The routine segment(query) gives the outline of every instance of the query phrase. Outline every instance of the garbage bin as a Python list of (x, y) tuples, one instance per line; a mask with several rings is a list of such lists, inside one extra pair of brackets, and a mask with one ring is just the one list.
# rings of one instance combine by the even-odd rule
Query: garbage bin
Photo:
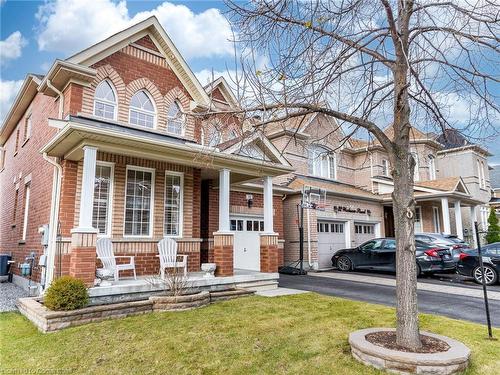
[(12, 255), (4, 254), (0, 254), (0, 276), (6, 276), (8, 275), (9, 265), (8, 261), (10, 261), (12, 257), (10, 256)]

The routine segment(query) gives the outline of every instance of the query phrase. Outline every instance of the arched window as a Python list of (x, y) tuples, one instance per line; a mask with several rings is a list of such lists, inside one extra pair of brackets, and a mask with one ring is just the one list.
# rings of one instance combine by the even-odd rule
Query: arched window
[(336, 161), (336, 155), (331, 153), (329, 150), (324, 147), (317, 145), (310, 145), (308, 149), (308, 155), (309, 173), (314, 176), (330, 179), (335, 179), (337, 178), (336, 174), (337, 170)]
[(435, 158), (433, 155), (429, 155), (428, 158), (429, 177), (429, 180), (435, 180), (436, 178), (436, 173)]
[(168, 110), (167, 117), (167, 132), (173, 134), (178, 135), (182, 135), (184, 129), (185, 117), (181, 110), (180, 106), (176, 100), (171, 105)]
[(208, 134), (207, 145), (212, 147), (216, 146), (222, 142), (222, 136), (220, 130), (218, 129), (217, 124), (212, 124), (209, 130)]
[(132, 124), (149, 128), (154, 128), (156, 115), (155, 110), (152, 99), (150, 97), (144, 90), (142, 90), (135, 93), (130, 102), (130, 113), (129, 120), (130, 124)]
[(115, 93), (114, 89), (109, 81), (105, 80), (100, 82), (95, 91), (94, 100), (94, 115), (102, 118), (114, 120), (116, 119), (117, 109), (117, 102)]

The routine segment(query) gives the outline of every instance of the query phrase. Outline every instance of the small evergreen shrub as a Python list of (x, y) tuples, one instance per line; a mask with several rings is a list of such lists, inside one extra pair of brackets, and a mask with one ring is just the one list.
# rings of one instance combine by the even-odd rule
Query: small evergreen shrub
[(81, 308), (87, 305), (89, 298), (86, 286), (83, 281), (69, 276), (63, 276), (53, 281), (44, 296), (43, 302), (46, 307), (52, 310), (58, 311), (62, 310), (66, 311)]
[(493, 208), (491, 208), (490, 213), (488, 220), (488, 228), (486, 236), (486, 240), (488, 244), (498, 242), (500, 242), (500, 230), (499, 221)]

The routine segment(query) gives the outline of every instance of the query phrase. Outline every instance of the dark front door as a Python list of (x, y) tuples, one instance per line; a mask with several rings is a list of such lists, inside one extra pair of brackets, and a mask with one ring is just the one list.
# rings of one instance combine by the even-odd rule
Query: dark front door
[(384, 216), (385, 236), (388, 237), (395, 237), (394, 221), (394, 217), (393, 210), (392, 206), (384, 206)]

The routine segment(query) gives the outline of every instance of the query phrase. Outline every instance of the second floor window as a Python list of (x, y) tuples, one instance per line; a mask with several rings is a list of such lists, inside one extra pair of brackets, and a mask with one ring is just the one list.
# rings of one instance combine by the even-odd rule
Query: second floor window
[(32, 126), (32, 114), (29, 114), (26, 118), (25, 122), (24, 135), (24, 141), (28, 140), (31, 136)]
[(207, 142), (206, 142), (208, 146), (214, 147), (221, 143), (222, 141), (222, 137), (221, 132), (217, 129), (216, 125), (214, 125), (209, 129)]
[(414, 181), (418, 181), (420, 180), (419, 167), (418, 155), (416, 153), (412, 153), (412, 156), (415, 162), (414, 171)]
[(433, 155), (429, 155), (428, 158), (429, 177), (430, 180), (435, 180), (436, 178), (436, 173), (435, 158)]
[(97, 86), (95, 93), (94, 100), (94, 115), (106, 119), (115, 120), (117, 111), (116, 96), (114, 91), (110, 83), (106, 79)]
[(387, 159), (383, 159), (382, 162), (382, 175), (388, 177), (389, 177), (390, 172), (389, 161)]
[(478, 171), (479, 187), (483, 189), (486, 189), (486, 184), (485, 169), (484, 162), (478, 159), (477, 161)]
[(143, 90), (141, 90), (135, 94), (132, 98), (130, 102), (130, 113), (129, 120), (130, 124), (141, 126), (149, 128), (154, 128), (155, 120), (155, 109), (152, 101), (148, 94)]
[(180, 107), (177, 102), (173, 102), (170, 107), (167, 114), (167, 132), (173, 134), (178, 135), (182, 135), (184, 127), (185, 119)]
[(336, 179), (336, 159), (335, 155), (330, 153), (328, 149), (318, 146), (311, 146), (308, 151), (309, 167), (309, 173), (314, 176), (331, 179)]

